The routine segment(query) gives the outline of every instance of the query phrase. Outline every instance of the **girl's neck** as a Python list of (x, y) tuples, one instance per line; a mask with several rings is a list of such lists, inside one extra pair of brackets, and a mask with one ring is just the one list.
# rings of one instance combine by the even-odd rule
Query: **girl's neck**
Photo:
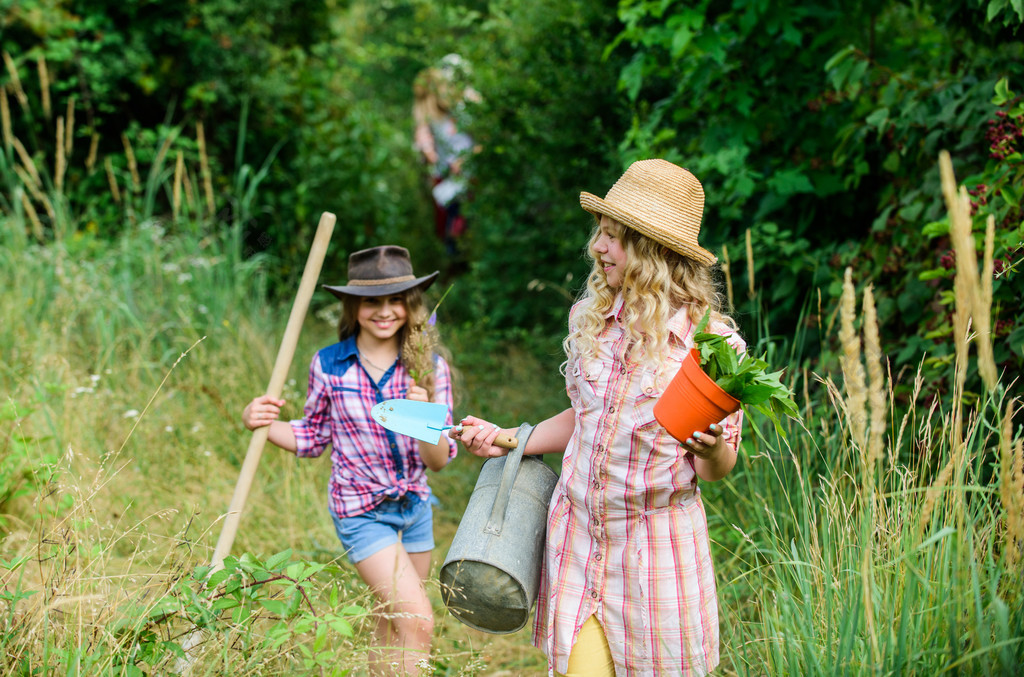
[(390, 364), (397, 358), (399, 350), (399, 344), (397, 335), (391, 337), (383, 340), (361, 332), (356, 339), (357, 348), (360, 354), (368, 356), (372, 359), (377, 357), (382, 364), (385, 360)]

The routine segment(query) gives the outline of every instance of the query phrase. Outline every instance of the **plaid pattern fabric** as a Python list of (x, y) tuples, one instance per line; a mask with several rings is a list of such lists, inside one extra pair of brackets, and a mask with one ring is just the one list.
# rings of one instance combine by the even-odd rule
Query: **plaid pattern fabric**
[[(399, 360), (375, 384), (359, 362), (355, 338), (351, 338), (320, 350), (312, 360), (303, 419), (290, 421), (297, 443), (297, 457), (318, 457), (331, 445), (331, 474), (329, 482), (329, 510), (338, 517), (351, 517), (368, 511), (386, 499), (396, 499), (411, 491), (424, 499), (430, 496), (424, 463), (418, 454), (418, 440), (386, 430), (370, 417), (372, 405), (385, 400), (405, 397), (412, 379)], [(447, 423), (451, 423), (453, 400), (449, 365), (442, 357), (434, 355), (435, 401), (449, 407)], [(456, 451), (455, 441), (442, 434), (450, 448), (449, 458), (454, 458)]]
[[(605, 630), (618, 675), (704, 675), (719, 662), (718, 617), (715, 582), (705, 515), (692, 459), (656, 420), (652, 409), (661, 393), (651, 369), (619, 359), (626, 336), (618, 321), (621, 302), (609, 315), (597, 359), (573, 365), (567, 372), (567, 389), (576, 417), (576, 427), (563, 459), (562, 473), (551, 500), (541, 586), (534, 623), (534, 643), (549, 655), (549, 670), (566, 673), (568, 656), (580, 628), (594, 614)], [(666, 360), (680, 364), (692, 346), (694, 329), (684, 310), (670, 319), (671, 348)], [(740, 410), (722, 422), (725, 438), (738, 445), (743, 416)], [(722, 324), (710, 329), (728, 336), (730, 344), (745, 349), (742, 339)], [(679, 367), (673, 366), (661, 381), (667, 384)]]

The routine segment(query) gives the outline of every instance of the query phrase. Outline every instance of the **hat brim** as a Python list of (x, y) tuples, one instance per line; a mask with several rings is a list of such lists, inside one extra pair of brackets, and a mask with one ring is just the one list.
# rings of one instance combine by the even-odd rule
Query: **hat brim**
[(423, 291), (430, 287), (439, 275), (439, 270), (428, 275), (407, 281), (376, 285), (349, 285), (337, 286), (321, 285), (325, 289), (341, 300), (348, 296), (355, 297), (373, 297), (386, 296), (403, 292), (418, 287)]
[(653, 229), (644, 222), (631, 214), (595, 195), (584, 191), (580, 193), (580, 203), (583, 209), (597, 216), (606, 215), (624, 225), (633, 229), (682, 255), (708, 265), (712, 265), (718, 261), (716, 256), (698, 245), (676, 240), (670, 240), (662, 233)]

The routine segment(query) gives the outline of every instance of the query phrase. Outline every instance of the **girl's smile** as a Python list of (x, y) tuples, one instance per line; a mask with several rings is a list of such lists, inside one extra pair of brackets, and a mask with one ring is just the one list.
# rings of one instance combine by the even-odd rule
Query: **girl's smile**
[(386, 297), (365, 297), (361, 299), (358, 314), (358, 322), (361, 329), (377, 340), (387, 340), (391, 338), (407, 323), (407, 312), (403, 294)]
[(598, 262), (605, 274), (608, 287), (617, 288), (621, 286), (623, 282), (625, 267), (627, 256), (622, 244), (621, 235), (624, 227), (607, 215), (602, 215), (600, 222), (600, 232), (593, 245), (593, 251)]

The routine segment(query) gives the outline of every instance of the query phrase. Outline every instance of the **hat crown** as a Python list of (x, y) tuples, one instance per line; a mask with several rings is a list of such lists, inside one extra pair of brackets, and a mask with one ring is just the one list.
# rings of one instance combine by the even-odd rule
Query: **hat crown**
[(667, 224), (698, 232), (701, 223), (705, 198), (702, 185), (690, 171), (660, 159), (635, 161), (606, 194), (605, 201), (618, 203), (625, 207), (631, 207), (652, 219), (665, 219)]
[(581, 206), (596, 215), (606, 215), (683, 255), (706, 264), (715, 263), (716, 257), (699, 246), (698, 241), (705, 199), (703, 188), (699, 180), (689, 171), (662, 159), (649, 159), (633, 162), (611, 188), (603, 200), (589, 193), (581, 193)]
[(406, 248), (395, 245), (385, 245), (352, 252), (349, 257), (348, 270), (349, 282), (342, 286), (323, 285), (325, 289), (339, 298), (386, 296), (397, 294), (416, 288), (425, 291), (439, 275), (439, 270), (420, 278), (414, 274), (410, 255)]
[(414, 278), (413, 269), (409, 252), (406, 248), (394, 245), (386, 245), (357, 251), (350, 254), (348, 268), (349, 284), (364, 282), (401, 281)]

